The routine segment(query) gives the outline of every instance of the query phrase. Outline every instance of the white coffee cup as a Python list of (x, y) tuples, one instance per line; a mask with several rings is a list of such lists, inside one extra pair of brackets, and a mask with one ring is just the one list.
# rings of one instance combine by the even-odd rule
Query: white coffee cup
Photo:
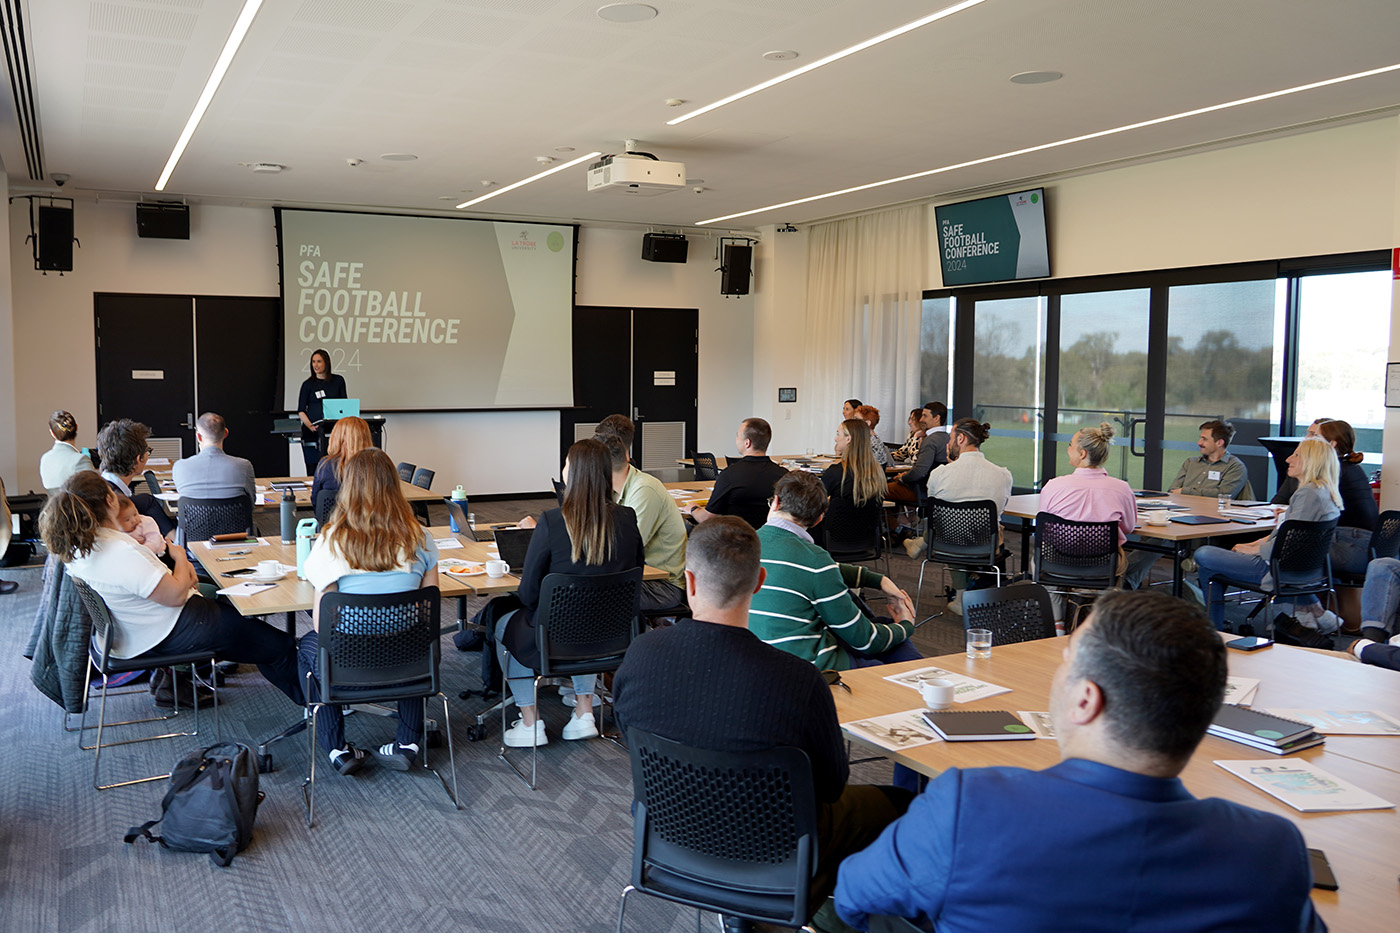
[(1164, 511), (1159, 514), (1149, 514), (1144, 517), (1144, 523), (1156, 526), (1164, 526), (1168, 524), (1170, 518)]
[(504, 560), (494, 559), (486, 561), (485, 566), (488, 577), (495, 578), (499, 578), (505, 575), (510, 566)]
[(281, 566), (279, 561), (274, 558), (269, 560), (260, 560), (257, 565), (256, 571), (258, 576), (263, 577), (273, 577), (281, 574)]
[(944, 679), (933, 679), (921, 681), (919, 689), (926, 708), (934, 710), (942, 710), (950, 708), (954, 701), (954, 682)]

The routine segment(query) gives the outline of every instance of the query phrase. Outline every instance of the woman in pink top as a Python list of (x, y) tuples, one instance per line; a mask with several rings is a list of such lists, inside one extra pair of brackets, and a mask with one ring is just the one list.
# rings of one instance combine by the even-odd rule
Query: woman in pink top
[[(1106, 421), (1095, 428), (1083, 428), (1073, 436), (1067, 451), (1069, 462), (1075, 469), (1072, 474), (1051, 479), (1042, 488), (1039, 509), (1069, 520), (1085, 522), (1117, 522), (1119, 549), (1135, 527), (1137, 515), (1136, 499), (1128, 482), (1109, 476), (1102, 465), (1109, 456), (1114, 429)], [(1063, 617), (1064, 597), (1052, 593), (1056, 625), (1060, 627)], [(1125, 562), (1120, 554), (1118, 565), (1121, 571)]]

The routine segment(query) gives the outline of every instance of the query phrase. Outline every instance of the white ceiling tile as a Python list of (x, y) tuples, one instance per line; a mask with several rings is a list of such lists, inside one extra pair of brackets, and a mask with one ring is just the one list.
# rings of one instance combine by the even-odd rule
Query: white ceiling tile
[(165, 42), (159, 42), (133, 38), (123, 38), (109, 35), (89, 34), (86, 45), (88, 60), (135, 64), (157, 68), (177, 68), (182, 64), (186, 46)]
[(354, 34), (332, 30), (306, 27), (291, 27), (286, 30), (274, 46), (272, 51), (301, 56), (349, 60), (359, 60), (369, 55), (375, 48), (378, 40), (374, 35)]
[(92, 2), (89, 7), (89, 27), (93, 32), (143, 36), (149, 38), (185, 40), (191, 38), (198, 21), (198, 16), (191, 12), (168, 11), (146, 6), (108, 2)]
[(177, 73), (174, 69), (155, 69), (89, 61), (84, 68), (84, 81), (90, 85), (121, 87), (145, 90), (169, 91)]
[(524, 20), (478, 14), (468, 10), (439, 9), (426, 18), (413, 32), (414, 37), (444, 41), (496, 46), (518, 36), (530, 23)]
[(298, 23), (349, 30), (372, 32), (386, 32), (391, 30), (413, 10), (413, 4), (380, 0), (304, 0), (292, 20)]

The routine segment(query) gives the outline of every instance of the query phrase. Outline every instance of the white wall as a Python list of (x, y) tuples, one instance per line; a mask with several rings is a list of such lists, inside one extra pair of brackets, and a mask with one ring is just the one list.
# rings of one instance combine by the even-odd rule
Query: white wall
[[(0, 477), (4, 478), (7, 493), (20, 493), (17, 451), (17, 426), (15, 412), (15, 388), (19, 376), (15, 369), (14, 348), (13, 305), (10, 268), (6, 264), (0, 271)], [(7, 255), (9, 244), (9, 227), (2, 227), (0, 231), (0, 256)], [(8, 196), (8, 177), (0, 171), (0, 196)]]
[[(75, 250), (74, 271), (61, 276), (36, 273), (24, 238), (29, 234), (26, 201), (13, 205), (10, 217), (10, 268), (0, 275), (0, 367), (13, 374), (14, 400), (5, 397), (9, 381), (0, 382), (0, 466), (12, 491), (39, 487), (37, 459), (52, 444), (46, 429), (47, 414), (60, 407), (73, 412), (80, 424), (79, 446), (93, 444), (96, 430), (93, 312), (94, 292), (251, 296), (277, 296), (278, 286), (274, 217), (270, 208), (193, 206), (190, 241), (139, 239), (135, 234), (135, 210), (131, 203), (97, 203), (90, 199), (75, 205), (75, 231), (83, 247)], [(700, 309), (700, 439), (732, 439), (734, 423), (749, 414), (752, 358), (752, 299), (723, 299), (708, 239), (692, 240), (691, 261), (684, 265), (652, 264), (640, 259), (641, 232), (585, 228), (579, 238), (578, 301), (582, 304)], [(392, 457), (437, 470), (434, 489), (448, 490), (460, 483), (473, 495), (547, 490), (558, 469), (558, 412), (389, 414), (385, 446)], [(5, 355), (10, 339), (23, 350), (9, 367)], [(289, 470), (303, 472), (298, 451), (289, 448)], [(5, 275), (13, 276), (12, 289), (4, 287)], [(6, 320), (13, 294), (13, 322)]]
[[(765, 286), (759, 290), (755, 304), (754, 344), (757, 349), (753, 369), (753, 414), (769, 421), (774, 430), (773, 452), (777, 454), (799, 453), (810, 447), (817, 450), (830, 449), (830, 425), (815, 433), (802, 429), (814, 394), (805, 380), (807, 265), (808, 234), (805, 228), (795, 233), (777, 233), (771, 225), (760, 229), (762, 239), (754, 256)], [(777, 403), (778, 387), (797, 387), (797, 403)], [(731, 441), (716, 453), (727, 454)]]
[[(1068, 178), (1045, 186), (1051, 266), (1055, 278), (1319, 255), (1390, 247), (1395, 224), (1396, 164), (1400, 124), (1392, 117)], [(942, 287), (933, 207), (928, 208), (930, 255), (926, 287)]]

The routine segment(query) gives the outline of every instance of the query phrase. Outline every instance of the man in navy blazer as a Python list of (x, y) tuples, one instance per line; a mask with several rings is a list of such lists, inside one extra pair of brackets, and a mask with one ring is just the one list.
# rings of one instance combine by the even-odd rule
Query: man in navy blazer
[(927, 918), (940, 933), (1001, 930), (1042, 931), (1326, 930), (1310, 901), (1309, 855), (1299, 830), (1288, 820), (1215, 798), (1195, 799), (1178, 779), (1222, 700), (1227, 666), (1222, 642), (1200, 609), (1162, 593), (1124, 592), (1100, 596), (1087, 623), (1072, 634), (1052, 684), (1050, 711), (1063, 761), (1040, 772), (1008, 767), (944, 771), (871, 846), (843, 861), (835, 898), (844, 921), (863, 931), (871, 914)]
[[(207, 499), (230, 498), (243, 494), (248, 496), (250, 504), (255, 503), (254, 467), (247, 459), (230, 456), (223, 451), (223, 444), (229, 433), (223, 416), (208, 411), (199, 417), (196, 424), (196, 441), (200, 449), (195, 456), (179, 460), (172, 465), (172, 478), (180, 496)], [(177, 544), (185, 545), (183, 526), (177, 530)]]

